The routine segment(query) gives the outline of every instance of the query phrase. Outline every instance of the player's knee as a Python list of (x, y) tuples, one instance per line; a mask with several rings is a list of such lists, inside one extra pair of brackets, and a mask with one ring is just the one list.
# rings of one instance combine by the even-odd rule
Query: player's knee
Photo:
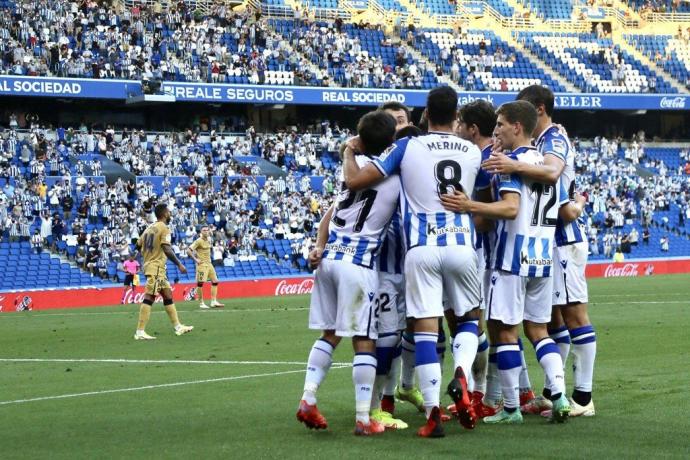
[(529, 341), (533, 343), (545, 337), (548, 337), (548, 334), (546, 324), (536, 323), (525, 320), (523, 326), (525, 334)]
[(341, 338), (335, 335), (335, 331), (333, 330), (324, 330), (322, 333), (321, 339), (326, 341), (330, 344), (335, 348), (337, 347), (341, 339)]
[(354, 336), (352, 338), (353, 348), (356, 353), (369, 353), (373, 354), (376, 350), (376, 342), (372, 339), (366, 336)]
[(578, 304), (569, 305), (561, 310), (564, 322), (568, 329), (574, 329), (591, 324), (588, 314), (587, 308), (587, 304), (578, 303)]

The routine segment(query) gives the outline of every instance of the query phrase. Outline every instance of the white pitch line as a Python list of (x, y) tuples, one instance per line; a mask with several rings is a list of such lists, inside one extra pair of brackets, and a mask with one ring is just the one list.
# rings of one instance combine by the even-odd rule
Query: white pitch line
[(690, 305), (690, 301), (636, 301), (622, 302), (624, 301), (616, 302), (602, 302), (592, 301), (591, 304), (598, 305), (612, 305), (631, 304), (635, 305), (636, 304), (644, 305), (655, 304), (681, 304)]
[[(213, 383), (264, 377), (277, 376), (304, 372), (304, 370), (292, 370), (279, 372), (238, 376), (210, 379), (180, 382), (125, 388), (85, 392), (42, 397), (4, 401), (0, 401), (0, 406), (14, 404), (18, 404), (41, 401), (74, 398), (77, 397), (129, 392), (161, 388), (209, 383)], [(343, 367), (335, 367), (332, 369), (339, 369)]]
[[(178, 312), (189, 313), (212, 314), (224, 313), (267, 312), (291, 312), (308, 310), (310, 307), (298, 307), (294, 308), (276, 308), (254, 309), (243, 309), (235, 310), (229, 309), (225, 310), (221, 309), (215, 310), (178, 310)], [(36, 310), (34, 311), (42, 314), (36, 315), (32, 315), (31, 318), (44, 317), (69, 316), (87, 316), (110, 315), (135, 315), (139, 313), (136, 311), (128, 311), (124, 312), (120, 311), (110, 312), (86, 312), (64, 313), (43, 313), (47, 310)], [(0, 314), (0, 318), (23, 318), (26, 316), (22, 315)], [(152, 311), (151, 314), (160, 313), (164, 313), (164, 311)]]
[[(290, 361), (247, 361), (225, 360), (205, 361), (207, 360), (145, 360), (118, 358), (107, 359), (91, 358), (0, 358), (0, 362), (30, 363), (34, 362), (41, 363), (105, 363), (128, 364), (200, 364), (204, 365), (213, 364), (230, 365), (234, 364), (243, 365), (299, 365), (303, 366), (307, 364), (306, 362)], [(344, 367), (351, 366), (351, 363), (343, 363), (337, 362), (332, 365)]]

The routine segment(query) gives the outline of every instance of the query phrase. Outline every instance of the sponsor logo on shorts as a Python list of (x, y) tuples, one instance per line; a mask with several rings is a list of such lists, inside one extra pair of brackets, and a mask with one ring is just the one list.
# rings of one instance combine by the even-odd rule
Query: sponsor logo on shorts
[(568, 262), (566, 261), (560, 261), (560, 263), (564, 270), (565, 268), (566, 270)]
[(440, 227), (440, 228), (435, 225), (427, 224), (427, 235), (440, 236), (448, 234), (466, 233), (470, 233), (470, 228), (465, 226), (452, 226)]
[(331, 251), (345, 254), (353, 256), (357, 255), (356, 254), (356, 248), (345, 245), (338, 243), (330, 243), (325, 245), (325, 251)]
[(552, 259), (548, 258), (539, 258), (535, 257), (530, 259), (523, 251), (521, 254), (521, 264), (525, 265), (542, 266), (552, 266)]

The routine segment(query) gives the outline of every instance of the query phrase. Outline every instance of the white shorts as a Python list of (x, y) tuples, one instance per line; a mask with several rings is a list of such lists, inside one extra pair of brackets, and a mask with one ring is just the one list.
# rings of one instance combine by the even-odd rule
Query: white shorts
[(309, 320), (309, 328), (320, 330), (335, 330), (335, 334), (340, 337), (365, 336), (375, 340), (378, 336), (378, 321), (375, 315), (374, 301), (378, 285), (378, 272), (347, 262), (328, 259), (323, 259), (315, 273), (315, 281), (310, 305)]
[(404, 276), (401, 274), (392, 274), (383, 272), (379, 272), (378, 277), (379, 281), (376, 305), (378, 312), (378, 323), (379, 321), (378, 333), (383, 334), (396, 332), (406, 329), (405, 285)]
[(487, 275), (490, 271), (486, 270), (486, 264), (484, 252), (483, 248), (478, 249), (480, 250), (476, 250), (478, 267), (478, 277), (480, 284), (480, 307), (483, 311), (485, 309), (486, 301), (486, 294), (485, 296), (487, 279), (488, 279)]
[(551, 295), (553, 287), (553, 277), (532, 278), (516, 275), (500, 270), (492, 270), (489, 281), (490, 285), (486, 313), (486, 320), (497, 320), (507, 325), (517, 325), (526, 320), (541, 324), (547, 324), (551, 319)]
[(444, 313), (443, 301), (447, 298), (447, 303), (451, 306), (455, 314), (459, 317), (478, 307), (480, 302), (480, 285), (477, 272), (476, 254), (473, 248), (465, 246), (419, 246), (408, 251), (405, 258), (406, 300), (408, 317), (423, 318), (442, 317)]
[(588, 255), (588, 242), (577, 243), (555, 248), (554, 255), (554, 288), (552, 302), (553, 305), (565, 305), (577, 303), (588, 303), (588, 291), (585, 273)]

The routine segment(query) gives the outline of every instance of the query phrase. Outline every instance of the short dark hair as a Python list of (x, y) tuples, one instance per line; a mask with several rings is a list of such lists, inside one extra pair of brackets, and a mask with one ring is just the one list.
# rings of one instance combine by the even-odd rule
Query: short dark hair
[(366, 153), (372, 155), (378, 155), (393, 143), (395, 137), (396, 127), (396, 121), (390, 114), (381, 110), (377, 110), (365, 114), (359, 121), (357, 127), (358, 134), (364, 146)]
[(431, 90), (427, 97), (427, 106), (426, 104), (427, 117), (430, 123), (436, 125), (448, 125), (452, 123), (456, 116), (458, 101), (457, 92), (449, 86), (440, 86)]
[(411, 125), (403, 128), (396, 132), (395, 139), (398, 140), (407, 137), (417, 137), (422, 135), (423, 131), (419, 128), (415, 126)]
[(406, 115), (408, 123), (412, 121), (411, 112), (409, 108), (403, 104), (397, 101), (388, 101), (380, 106), (378, 109), (383, 111), (387, 110), (396, 111), (404, 111)]
[(518, 94), (516, 100), (523, 100), (529, 102), (536, 107), (543, 105), (546, 114), (550, 117), (552, 116), (554, 109), (554, 95), (550, 88), (540, 85), (531, 85), (522, 89)]
[(167, 209), (167, 204), (164, 203), (160, 203), (155, 206), (154, 211), (155, 217), (158, 219), (162, 218), (164, 213)]
[(496, 112), (497, 116), (502, 115), (510, 123), (520, 123), (522, 126), (525, 133), (530, 136), (536, 127), (538, 119), (538, 115), (535, 106), (529, 102), (521, 100), (505, 103), (500, 106)]
[(484, 99), (478, 99), (463, 106), (459, 109), (459, 120), (469, 126), (476, 125), (481, 135), (485, 137), (489, 137), (492, 136), (496, 123), (497, 115), (495, 109), (491, 103)]
[(428, 119), (426, 109), (422, 114), (418, 123), (417, 126), (423, 134), (428, 132)]

